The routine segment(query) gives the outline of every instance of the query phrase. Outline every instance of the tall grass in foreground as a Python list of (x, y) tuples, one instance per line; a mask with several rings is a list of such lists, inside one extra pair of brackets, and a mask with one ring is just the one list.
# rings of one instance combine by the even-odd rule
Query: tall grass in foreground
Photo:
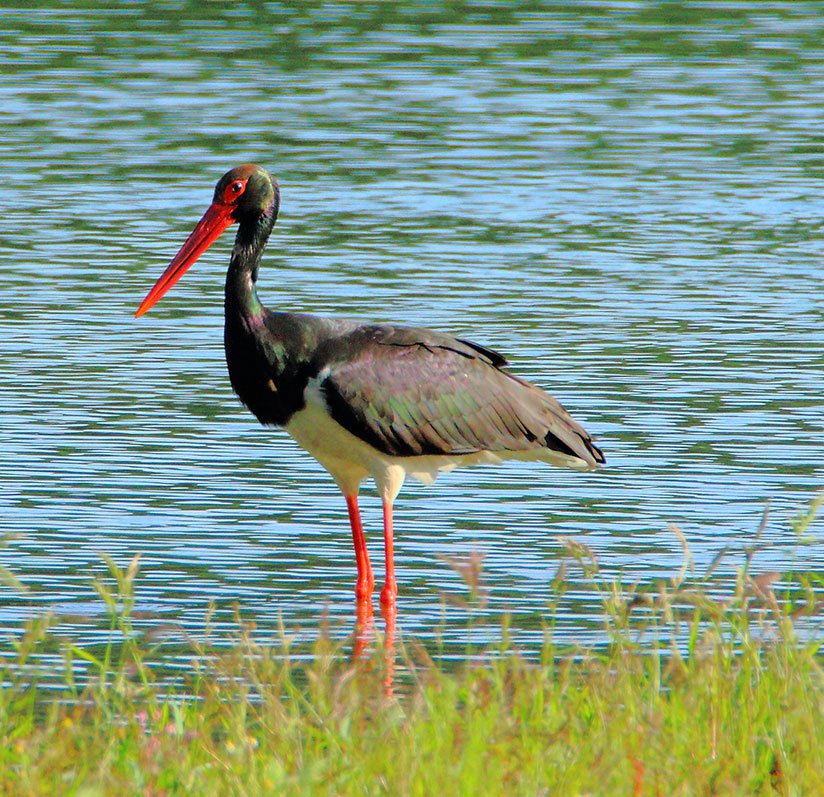
[[(706, 579), (690, 577), (689, 556), (678, 578), (645, 591), (603, 579), (587, 549), (571, 543), (570, 550), (602, 601), (607, 644), (597, 650), (561, 648), (553, 642), (550, 619), (540, 662), (530, 662), (504, 646), (477, 662), (446, 670), (412, 642), (397, 651), (397, 666), (407, 674), (403, 688), (387, 696), (386, 679), (392, 652), (381, 646), (354, 662), (346, 645), (319, 636), (309, 657), (296, 657), (287, 637), (268, 647), (254, 640), (251, 627), (239, 619), (231, 648), (191, 640), (191, 672), (173, 688), (160, 678), (164, 657), (132, 628), (137, 559), (125, 571), (109, 561), (110, 577), (95, 584), (111, 615), (112, 642), (98, 657), (57, 636), (49, 616), (31, 619), (15, 642), (14, 655), (4, 660), (0, 696), (0, 794), (218, 794), (561, 795), (824, 794), (824, 682), (816, 622), (821, 574), (750, 577), (750, 552), (735, 584), (722, 598)], [(44, 660), (63, 673), (48, 672), (49, 689), (37, 687)], [(80, 663), (85, 666), (85, 684), (75, 683)], [(564, 580), (560, 573), (555, 588), (562, 595)]]

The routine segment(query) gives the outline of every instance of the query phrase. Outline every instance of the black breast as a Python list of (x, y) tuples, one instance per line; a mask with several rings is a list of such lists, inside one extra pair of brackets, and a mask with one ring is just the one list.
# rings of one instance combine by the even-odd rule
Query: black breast
[(290, 356), (284, 344), (270, 338), (244, 323), (231, 322), (227, 319), (224, 337), (225, 351), (231, 385), (241, 400), (263, 425), (285, 425), (294, 413), (304, 407), (304, 392), (309, 376), (309, 368), (306, 362)]

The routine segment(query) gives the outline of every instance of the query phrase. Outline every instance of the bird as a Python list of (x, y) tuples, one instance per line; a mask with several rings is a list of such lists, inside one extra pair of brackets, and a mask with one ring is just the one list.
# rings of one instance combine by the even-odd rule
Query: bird
[(211, 205), (134, 313), (141, 317), (163, 296), (232, 223), (238, 226), (224, 285), (224, 344), (230, 382), (235, 393), (262, 425), (281, 427), (328, 471), (345, 498), (353, 540), (357, 571), (356, 600), (370, 602), (375, 583), (358, 504), (360, 485), (371, 476), (382, 499), (385, 575), (380, 601), (383, 608), (395, 609), (398, 593), (394, 562), (393, 504), (407, 476), (430, 485), (438, 475), (458, 466), (528, 459), (589, 471), (606, 464), (604, 454), (583, 427), (547, 392), (509, 371), (504, 356), (480, 344), (436, 330), (270, 310), (261, 303), (256, 288), (261, 258), (279, 214), (281, 197), (279, 184), (265, 168), (249, 163), (232, 168), (217, 183)]

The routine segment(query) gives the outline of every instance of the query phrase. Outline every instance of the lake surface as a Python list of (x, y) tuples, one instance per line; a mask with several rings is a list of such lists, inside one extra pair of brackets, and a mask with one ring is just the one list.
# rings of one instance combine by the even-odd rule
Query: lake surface
[[(590, 546), (605, 573), (647, 583), (678, 572), (683, 556), (672, 522), (687, 535), (699, 574), (727, 546), (718, 577), (730, 577), (757, 531), (766, 499), (773, 501), (758, 568), (783, 571), (824, 567), (823, 546), (799, 547), (791, 523), (824, 485), (824, 133), (824, 21), (818, 3), (587, 3), (233, 4), (115, 4), (48, 2), (1, 14), (4, 183), (0, 219), (0, 522), (9, 537), (0, 558), (31, 590), (24, 595), (0, 586), (0, 631), (6, 639), (27, 615), (51, 608), (65, 617), (61, 629), (83, 646), (103, 639), (104, 607), (90, 586), (106, 552), (123, 564), (142, 553), (137, 606), (145, 629), (173, 622), (196, 634), (213, 599), (217, 628), (230, 625), (236, 604), (264, 638), (279, 626), (311, 636), (325, 614), (339, 637), (352, 632), (355, 565), (344, 502), (327, 474), (281, 431), (261, 428), (230, 391), (222, 347), (222, 288), (232, 237), (228, 234), (147, 317), (132, 313), (209, 203), (215, 181), (232, 165), (252, 160), (269, 168), (281, 181), (284, 205), (258, 282), (261, 299), (271, 307), (406, 323), (452, 331), (507, 354), (514, 370), (550, 390), (598, 437), (610, 467), (593, 475), (528, 465), (455, 471), (430, 488), (408, 483), (395, 506), (400, 635), (457, 652), (495, 632), (499, 617), (510, 614), (512, 641), (526, 648), (539, 645), (566, 536)], [(599, 612), (572, 572), (555, 631), (565, 640), (597, 641)], [(475, 552), (483, 555), (487, 603), (463, 605), (469, 590), (447, 560)], [(360, 501), (379, 579), (382, 574), (380, 503), (370, 485)], [(821, 519), (809, 530), (821, 542)]]

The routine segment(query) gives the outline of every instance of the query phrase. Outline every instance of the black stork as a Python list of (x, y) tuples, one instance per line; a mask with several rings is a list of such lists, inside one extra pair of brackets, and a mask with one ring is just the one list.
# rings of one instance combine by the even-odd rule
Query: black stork
[(503, 356), (475, 343), (432, 330), (391, 325), (366, 324), (299, 313), (270, 311), (261, 304), (255, 288), (262, 253), (278, 216), (281, 195), (276, 181), (261, 167), (247, 163), (228, 171), (217, 183), (212, 204), (139, 307), (137, 317), (148, 311), (231, 223), (239, 224), (225, 284), (225, 351), (232, 388), (262, 424), (281, 426), (330, 473), (346, 499), (354, 544), (358, 576), (355, 590), (359, 603), (370, 600), (374, 582), (357, 501), (360, 484), (371, 475), (383, 502), (386, 581), (380, 597), (383, 608), (393, 609), (397, 595), (393, 555), (393, 503), (407, 475), (430, 484), (440, 472), (475, 463), (497, 463), (507, 459), (537, 460), (587, 471), (606, 461), (588, 433), (549, 394), (507, 371)]

